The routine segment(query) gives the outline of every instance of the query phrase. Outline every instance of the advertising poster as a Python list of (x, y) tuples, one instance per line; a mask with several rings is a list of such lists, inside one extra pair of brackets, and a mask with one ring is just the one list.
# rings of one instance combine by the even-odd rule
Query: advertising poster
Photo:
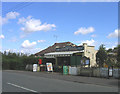
[(89, 65), (90, 64), (89, 60), (86, 60), (86, 65)]
[(37, 70), (37, 64), (33, 64), (33, 72), (36, 72)]
[(53, 71), (52, 63), (46, 63), (47, 67), (47, 71)]

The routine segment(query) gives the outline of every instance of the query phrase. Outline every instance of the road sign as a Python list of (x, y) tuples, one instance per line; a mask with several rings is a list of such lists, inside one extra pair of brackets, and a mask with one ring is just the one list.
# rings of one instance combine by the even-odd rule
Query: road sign
[(106, 64), (103, 65), (105, 66), (103, 67), (108, 68), (108, 65)]

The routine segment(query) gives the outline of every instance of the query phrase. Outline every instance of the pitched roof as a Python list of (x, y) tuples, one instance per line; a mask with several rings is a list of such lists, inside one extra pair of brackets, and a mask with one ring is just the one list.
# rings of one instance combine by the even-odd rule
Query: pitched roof
[(42, 56), (46, 53), (53, 52), (55, 52), (57, 47), (59, 47), (59, 48), (69, 45), (76, 46), (78, 46), (70, 42), (63, 42), (61, 43), (55, 43), (54, 45), (50, 46), (47, 48), (35, 54), (35, 55), (39, 55)]

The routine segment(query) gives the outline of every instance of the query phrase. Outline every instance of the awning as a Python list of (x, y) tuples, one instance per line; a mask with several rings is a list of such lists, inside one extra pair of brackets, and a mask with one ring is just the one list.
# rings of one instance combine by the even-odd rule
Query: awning
[(71, 56), (75, 53), (84, 52), (84, 50), (80, 51), (70, 51), (58, 52), (53, 52), (44, 54), (44, 56), (49, 58), (53, 58), (57, 56)]

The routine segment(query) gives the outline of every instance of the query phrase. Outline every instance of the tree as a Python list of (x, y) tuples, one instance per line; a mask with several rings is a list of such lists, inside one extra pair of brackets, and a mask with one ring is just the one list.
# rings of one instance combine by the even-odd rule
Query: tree
[(111, 47), (110, 49), (107, 50), (108, 53), (113, 51)]
[(116, 65), (119, 69), (120, 67), (120, 45), (118, 45), (117, 48), (117, 63)]
[(115, 59), (114, 55), (108, 55), (106, 62), (106, 65), (107, 63), (108, 67), (112, 67), (115, 66), (116, 58)]
[(103, 67), (103, 64), (106, 62), (107, 58), (107, 53), (105, 49), (105, 47), (102, 43), (102, 45), (100, 45), (99, 49), (96, 55), (96, 59), (99, 66), (99, 67)]

